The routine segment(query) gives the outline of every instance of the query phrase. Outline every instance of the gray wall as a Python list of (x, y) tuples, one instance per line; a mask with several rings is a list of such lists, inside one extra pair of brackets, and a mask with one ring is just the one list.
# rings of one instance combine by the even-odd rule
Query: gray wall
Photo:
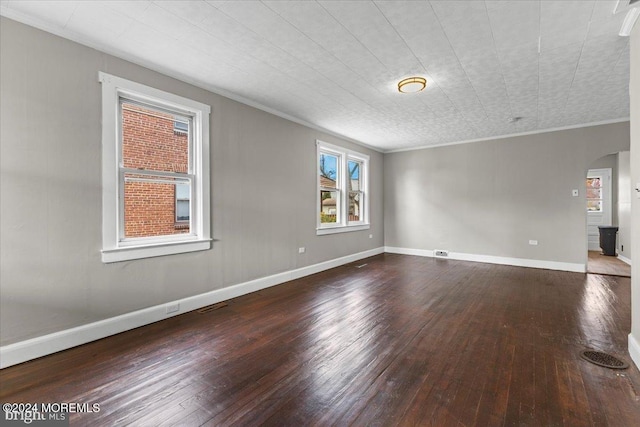
[[(441, 249), (462, 253), (584, 264), (587, 256), (584, 182), (588, 168), (596, 159), (614, 152), (627, 150), (629, 146), (629, 122), (613, 124), (436, 148), (386, 154), (384, 186), (385, 198), (385, 246), (430, 250)], [(580, 197), (572, 197), (571, 189), (580, 189)], [(538, 246), (528, 245), (530, 239), (540, 241)]]
[(630, 177), (630, 151), (624, 151), (617, 154), (618, 166), (618, 225), (619, 227), (617, 244), (618, 248), (618, 254), (631, 260), (631, 205), (632, 189)]
[[(5, 345), (254, 279), (383, 246), (383, 155), (258, 110), (53, 35), (1, 17), (0, 34), (0, 142), (1, 181), (0, 244), (0, 344)], [(101, 260), (101, 88), (97, 78), (99, 70), (212, 105), (211, 137), (213, 249), (208, 251), (104, 265)], [(371, 230), (324, 236), (315, 236), (316, 207), (316, 138), (371, 155)], [(306, 246), (306, 254), (297, 254), (298, 246)]]

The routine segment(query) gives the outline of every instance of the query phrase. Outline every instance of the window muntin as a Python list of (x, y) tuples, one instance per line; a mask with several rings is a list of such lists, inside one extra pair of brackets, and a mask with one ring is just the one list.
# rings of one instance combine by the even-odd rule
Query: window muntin
[(318, 191), (318, 213), (317, 226), (318, 234), (326, 234), (335, 232), (352, 231), (369, 228), (368, 218), (367, 191), (368, 156), (340, 147), (318, 141), (317, 145)]
[(209, 122), (210, 106), (100, 72), (103, 97), (103, 262), (111, 262), (209, 249), (211, 245), (209, 203)]

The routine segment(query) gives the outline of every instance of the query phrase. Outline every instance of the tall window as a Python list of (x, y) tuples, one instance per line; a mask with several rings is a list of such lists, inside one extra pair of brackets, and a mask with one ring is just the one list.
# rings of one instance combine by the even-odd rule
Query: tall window
[[(147, 237), (189, 233), (191, 187), (195, 179), (189, 160), (192, 143), (189, 130), (192, 125), (192, 118), (182, 116), (148, 105), (136, 103), (132, 100), (121, 96), (119, 117), (121, 122), (120, 168), (120, 177), (124, 192), (120, 209), (124, 224), (119, 237), (121, 241)], [(185, 126), (185, 132), (174, 132), (174, 124), (178, 118)]]
[(602, 212), (603, 210), (602, 177), (601, 176), (586, 178), (586, 186), (587, 212)]
[(208, 123), (210, 108), (203, 104), (100, 72), (103, 94), (103, 263), (210, 249)]
[(317, 146), (318, 190), (318, 203), (317, 234), (326, 234), (349, 231), (355, 231), (369, 228), (368, 209), (368, 172), (369, 156), (340, 147), (318, 141)]

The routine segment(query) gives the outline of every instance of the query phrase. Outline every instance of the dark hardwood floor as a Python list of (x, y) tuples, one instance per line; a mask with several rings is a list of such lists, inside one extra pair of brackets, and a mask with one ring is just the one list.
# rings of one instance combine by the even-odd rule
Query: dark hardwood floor
[(631, 266), (614, 256), (607, 256), (598, 251), (588, 251), (588, 257), (587, 272), (596, 274), (613, 275), (627, 277), (631, 277)]
[(0, 371), (1, 402), (66, 402), (99, 403), (99, 413), (71, 415), (72, 426), (226, 426), (230, 425), (317, 426), (499, 426), (640, 426), (640, 374), (635, 366), (617, 372), (591, 364), (578, 357), (581, 350), (589, 348), (608, 352), (628, 362), (627, 338), (630, 328), (630, 279), (389, 254), (384, 254), (228, 301), (228, 305), (204, 314), (193, 312)]

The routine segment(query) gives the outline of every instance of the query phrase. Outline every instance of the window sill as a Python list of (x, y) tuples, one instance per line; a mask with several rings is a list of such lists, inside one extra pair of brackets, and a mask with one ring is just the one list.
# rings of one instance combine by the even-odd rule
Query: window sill
[(321, 228), (317, 228), (316, 235), (324, 235), (340, 233), (351, 232), (365, 230), (370, 229), (370, 224), (361, 224), (363, 225), (343, 226), (331, 227)]
[(102, 249), (102, 263), (111, 263), (130, 260), (177, 254), (206, 250), (210, 250), (212, 239), (205, 239), (201, 240), (164, 243), (140, 246), (123, 247), (111, 249)]

